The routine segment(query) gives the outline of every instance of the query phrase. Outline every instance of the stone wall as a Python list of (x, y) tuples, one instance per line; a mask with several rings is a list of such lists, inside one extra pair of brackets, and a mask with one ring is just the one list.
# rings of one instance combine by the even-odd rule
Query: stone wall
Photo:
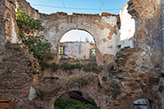
[(131, 0), (127, 3), (129, 4), (128, 11), (135, 19), (136, 23), (136, 32), (135, 37), (137, 37), (136, 41), (137, 46), (144, 49), (144, 50), (148, 50), (150, 49), (151, 51), (162, 50), (162, 46), (161, 25), (161, 10), (160, 12), (161, 7), (160, 0), (150, 0), (152, 1), (146, 0), (138, 0), (140, 1), (135, 0)]
[(20, 42), (18, 38), (18, 28), (16, 23), (15, 14), (15, 10), (16, 6), (15, 4), (15, 0), (4, 0), (0, 2), (0, 6), (1, 10), (0, 14), (1, 24), (1, 30), (0, 35), (1, 33), (0, 42), (3, 44), (8, 41), (13, 42), (11, 43), (16, 43)]
[(42, 20), (42, 24), (44, 27), (45, 28), (44, 31), (38, 33), (37, 35), (44, 35), (45, 37), (52, 45), (53, 50), (57, 55), (56, 59), (53, 61), (58, 62), (59, 60), (59, 48), (60, 40), (65, 33), (69, 31), (74, 29), (83, 30), (91, 34), (95, 41), (96, 45), (96, 54), (97, 63), (102, 64), (108, 57), (108, 63), (113, 62), (113, 58), (116, 53), (116, 39), (118, 36), (119, 35), (117, 30), (119, 27), (119, 16), (106, 13), (102, 13), (102, 15), (100, 16), (96, 14), (97, 15), (87, 14), (79, 14), (73, 13), (73, 15), (67, 15), (67, 13), (61, 12), (54, 13), (49, 15), (45, 14), (38, 13), (35, 9), (31, 8), (31, 6), (24, 0), (20, 2), (19, 0), (18, 1), (18, 9), (26, 12), (34, 18), (38, 18), (38, 19)]
[[(127, 15), (129, 20), (134, 24), (133, 19), (135, 20), (135, 33), (133, 37), (133, 31), (127, 34), (126, 38), (128, 43), (131, 47), (125, 47), (116, 54), (117, 40), (119, 35), (119, 23), (120, 21), (118, 16), (105, 13), (101, 15), (79, 14), (67, 15), (66, 13), (60, 12), (48, 15), (44, 14), (40, 14), (32, 8), (29, 5), (26, 1), (18, 1), (18, 5), (25, 5), (28, 10), (23, 7), (19, 7), (18, 9), (26, 11), (35, 18), (41, 19), (45, 30), (38, 33), (46, 36), (46, 37), (53, 46), (54, 52), (58, 54), (61, 36), (68, 31), (74, 29), (84, 30), (90, 33), (94, 39), (96, 44), (97, 62), (102, 65), (107, 58), (109, 63), (115, 59), (117, 64), (106, 66), (107, 70), (101, 73), (109, 75), (108, 81), (105, 81), (104, 77), (99, 76), (102, 74), (96, 74), (80, 71), (76, 75), (75, 72), (79, 69), (75, 69), (74, 73), (71, 73), (63, 77), (61, 72), (60, 76), (55, 73), (57, 72), (49, 72), (57, 75), (58, 76), (53, 76), (45, 77), (46, 74), (38, 75), (32, 73), (32, 63), (34, 61), (29, 60), (28, 56), (20, 46), (16, 44), (7, 44), (5, 46), (0, 44), (0, 100), (8, 100), (15, 103), (16, 109), (23, 109), (27, 108), (36, 109), (51, 109), (56, 98), (69, 91), (79, 91), (87, 93), (92, 98), (100, 108), (105, 109), (107, 108), (112, 109), (133, 109), (133, 102), (138, 99), (144, 98), (152, 101), (157, 105), (159, 109), (162, 109), (162, 105), (164, 101), (162, 93), (164, 84), (161, 71), (162, 49), (162, 43), (160, 31), (161, 24), (160, 13), (160, 4), (159, 0), (131, 0), (127, 3), (129, 7), (125, 6), (121, 13), (122, 13), (121, 17), (122, 23), (121, 29), (124, 29), (124, 19), (123, 15)], [(5, 2), (1, 1), (0, 12), (1, 23), (0, 34), (1, 35), (0, 42), (4, 44), (5, 41), (10, 40), (11, 42), (15, 42), (15, 34), (13, 27), (16, 24), (14, 20), (13, 6), (15, 7), (12, 0), (6, 0)], [(134, 48), (132, 48), (132, 40), (134, 43)], [(125, 31), (130, 31), (128, 27)], [(133, 17), (131, 20), (130, 14)], [(116, 55), (117, 59), (113, 56)], [(56, 60), (58, 62), (58, 56)]]
[[(65, 13), (54, 13), (56, 14), (46, 15), (41, 15), (40, 18), (42, 20), (45, 30), (39, 33), (41, 35), (45, 35), (47, 40), (48, 38), (49, 42), (51, 42), (53, 50), (58, 54), (59, 49), (60, 40), (64, 34), (65, 33), (68, 31), (75, 29), (82, 30), (86, 31), (90, 33), (94, 39), (96, 44), (96, 57), (97, 61), (99, 64), (103, 64), (103, 60), (104, 61), (111, 56), (114, 56), (116, 53), (116, 37), (118, 37), (118, 35), (116, 31), (117, 25), (117, 17), (119, 17), (115, 15), (109, 16), (102, 16), (96, 15), (78, 14), (68, 15)], [(110, 60), (107, 62), (111, 62), (114, 60)], [(59, 58), (57, 55), (57, 62)], [(103, 57), (104, 55), (104, 58), (100, 58)]]
[(32, 68), (31, 63), (28, 57), (28, 56), (23, 50), (20, 45), (16, 44), (7, 44), (4, 46), (0, 45), (0, 100), (8, 100), (12, 102), (14, 102), (15, 106), (16, 109), (25, 108), (25, 107), (29, 107), (27, 104), (28, 100), (28, 96), (30, 85), (31, 85), (33, 81)]
[(40, 18), (40, 14), (39, 14), (38, 10), (37, 10), (32, 7), (31, 6), (26, 0), (16, 0), (17, 4), (17, 8), (16, 6), (17, 10), (20, 10), (28, 14), (33, 18), (35, 19), (39, 19)]

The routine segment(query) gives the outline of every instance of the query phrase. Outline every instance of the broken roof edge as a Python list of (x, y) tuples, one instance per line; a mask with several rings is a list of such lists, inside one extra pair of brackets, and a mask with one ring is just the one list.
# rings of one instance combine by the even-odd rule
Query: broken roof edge
[(71, 14), (69, 14), (65, 12), (60, 12), (58, 11), (53, 13), (47, 14), (48, 13), (43, 13), (31, 6), (31, 4), (25, 0), (17, 0), (17, 2), (25, 2), (27, 6), (28, 4), (30, 8), (36, 12), (41, 15), (51, 16), (52, 15), (58, 15), (71, 16), (118, 16), (119, 14), (118, 15), (109, 13), (107, 12), (102, 12), (101, 15), (97, 13), (98, 14), (94, 14), (80, 13), (74, 13), (74, 12)]

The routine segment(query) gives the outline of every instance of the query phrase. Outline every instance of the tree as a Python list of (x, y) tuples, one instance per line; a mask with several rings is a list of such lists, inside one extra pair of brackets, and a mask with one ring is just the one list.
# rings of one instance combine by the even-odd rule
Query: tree
[(45, 64), (46, 66), (46, 60), (48, 59), (52, 59), (54, 58), (54, 54), (51, 51), (51, 47), (52, 47), (51, 43), (47, 42), (49, 41), (45, 39), (44, 36), (30, 36), (27, 34), (32, 33), (33, 33), (37, 31), (40, 31), (44, 29), (42, 25), (41, 26), (41, 21), (37, 19), (38, 20), (36, 20), (32, 18), (26, 13), (21, 11), (17, 11), (16, 14), (17, 25), (18, 25), (20, 32), (19, 30), (20, 34), (21, 39), (22, 37), (22, 42), (27, 46), (30, 53), (33, 54), (34, 57), (38, 59), (39, 63), (42, 66), (40, 67), (44, 67)]

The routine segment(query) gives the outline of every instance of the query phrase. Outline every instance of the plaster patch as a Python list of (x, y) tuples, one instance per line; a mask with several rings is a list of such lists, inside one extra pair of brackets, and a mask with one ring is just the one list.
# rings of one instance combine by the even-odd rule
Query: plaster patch
[(15, 24), (12, 18), (12, 39), (11, 43), (17, 43), (18, 41), (18, 39), (15, 28)]
[(28, 100), (29, 99), (31, 101), (37, 97), (36, 92), (36, 91), (31, 85), (29, 92)]

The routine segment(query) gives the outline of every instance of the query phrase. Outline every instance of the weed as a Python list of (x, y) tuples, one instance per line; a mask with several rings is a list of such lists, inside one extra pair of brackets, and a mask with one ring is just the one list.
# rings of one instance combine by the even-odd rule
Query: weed
[(43, 99), (44, 97), (44, 93), (45, 93), (42, 89), (38, 89), (36, 92), (38, 98)]
[(97, 63), (91, 63), (93, 64), (89, 63), (87, 64), (85, 64), (84, 67), (84, 71), (93, 72), (97, 74), (100, 72), (101, 72), (102, 69), (99, 67), (98, 67)]

